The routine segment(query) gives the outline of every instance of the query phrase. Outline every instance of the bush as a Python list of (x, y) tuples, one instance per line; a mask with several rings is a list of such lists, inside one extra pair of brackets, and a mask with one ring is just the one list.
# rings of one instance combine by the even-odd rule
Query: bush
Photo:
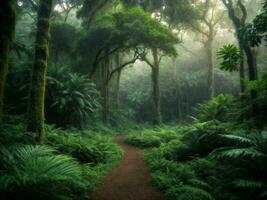
[(98, 135), (87, 131), (82, 132), (75, 130), (64, 130), (48, 125), (45, 126), (47, 135), (46, 145), (38, 146), (34, 146), (35, 142), (33, 136), (25, 131), (25, 127), (20, 124), (14, 125), (14, 123), (8, 120), (10, 124), (2, 124), (3, 129), (0, 135), (0, 143), (2, 146), (0, 150), (0, 199), (14, 199), (18, 200), (35, 199), (70, 200), (88, 199), (88, 195), (101, 181), (103, 177), (121, 161), (122, 155), (121, 149), (111, 141), (110, 137)]
[(153, 182), (165, 195), (169, 199), (191, 199), (246, 200), (254, 199), (261, 200), (266, 199), (267, 183), (267, 176), (265, 168), (267, 160), (266, 151), (267, 153), (267, 136), (266, 131), (261, 132), (234, 128), (233, 124), (224, 124), (215, 121), (195, 124), (183, 129), (183, 137), (179, 138), (174, 138), (167, 142), (162, 142), (165, 140), (160, 140), (160, 145), (149, 150), (146, 159), (150, 167)]
[(233, 107), (234, 103), (234, 98), (231, 96), (226, 96), (222, 94), (221, 94), (206, 102), (207, 103), (200, 104), (198, 105), (197, 110), (197, 118), (200, 122), (204, 122), (213, 120), (217, 120), (223, 122), (224, 122), (228, 121), (232, 113), (231, 112), (231, 108)]
[(85, 76), (70, 72), (67, 68), (62, 67), (60, 68), (55, 68), (49, 72), (49, 76), (47, 79), (47, 87), (46, 102), (47, 118), (49, 122), (54, 123), (60, 126), (73, 126), (79, 128), (83, 127), (88, 124), (89, 120), (93, 118), (100, 108), (100, 96), (94, 84)]
[(13, 144), (22, 144), (20, 143), (27, 144), (34, 144), (35, 142), (35, 140), (32, 134), (33, 133), (30, 133), (26, 132), (26, 128), (23, 124), (19, 123), (15, 124), (5, 123), (1, 124), (0, 125), (0, 145)]
[(148, 162), (152, 172), (153, 183), (162, 191), (163, 191), (166, 197), (171, 200), (174, 199), (182, 200), (185, 199), (204, 199), (202, 200), (214, 199), (210, 192), (211, 192), (211, 186), (206, 182), (198, 177), (195, 171), (187, 164), (179, 164), (174, 161), (165, 159), (159, 156), (154, 157), (158, 150), (154, 150), (154, 152), (148, 155)]
[(91, 164), (89, 165), (95, 166), (99, 164), (106, 164), (111, 163), (117, 160), (122, 156), (122, 152), (117, 145), (114, 144), (109, 137), (107, 137), (96, 135), (90, 136), (86, 135), (82, 136), (72, 133), (64, 133), (58, 134), (53, 132), (48, 135), (48, 142), (56, 148), (60, 152), (64, 154), (68, 154), (77, 159), (82, 163)]
[(64, 155), (56, 155), (54, 149), (44, 146), (38, 146), (24, 145), (22, 146), (12, 146), (5, 148), (1, 148), (0, 153), (1, 158), (0, 167), (0, 172), (1, 176), (0, 183), (1, 199), (56, 199), (77, 199), (78, 195), (75, 193), (78, 192), (81, 199), (86, 193), (86, 186), (87, 182), (83, 179), (82, 175), (83, 173), (80, 165), (71, 157)]
[(160, 146), (161, 143), (166, 143), (176, 138), (180, 138), (181, 136), (182, 135), (178, 132), (177, 131), (177, 127), (170, 127), (166, 126), (168, 127), (154, 128), (155, 129), (148, 128), (141, 131), (139, 132), (141, 133), (133, 133), (128, 136), (125, 143), (140, 147), (145, 148), (156, 147)]

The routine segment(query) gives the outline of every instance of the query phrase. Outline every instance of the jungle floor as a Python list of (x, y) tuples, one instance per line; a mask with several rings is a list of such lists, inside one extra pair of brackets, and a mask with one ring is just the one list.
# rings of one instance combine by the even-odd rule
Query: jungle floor
[(149, 174), (149, 170), (145, 163), (142, 151), (140, 149), (124, 144), (125, 136), (120, 136), (115, 138), (115, 142), (124, 150), (124, 158), (121, 164), (106, 177), (103, 182), (96, 191), (93, 195), (93, 200), (164, 200), (162, 194), (157, 191), (152, 187), (151, 182), (151, 178)]

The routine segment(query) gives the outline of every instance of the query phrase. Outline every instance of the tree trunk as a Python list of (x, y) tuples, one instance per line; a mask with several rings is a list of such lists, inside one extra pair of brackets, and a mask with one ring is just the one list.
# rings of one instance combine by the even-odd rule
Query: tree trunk
[(0, 35), (0, 123), (2, 120), (3, 115), (4, 99), (4, 92), (5, 88), (6, 78), (8, 71), (8, 64), (10, 48), (12, 43), (13, 36), (15, 31), (15, 11), (10, 0), (4, 0), (1, 2), (0, 13), (0, 28), (1, 26)]
[(240, 54), (241, 58), (240, 63), (239, 76), (240, 74), (240, 89), (241, 97), (242, 97), (245, 91), (245, 74), (244, 59), (244, 53), (243, 48), (241, 44), (239, 44)]
[(109, 57), (108, 57), (103, 61), (102, 74), (102, 81), (103, 79), (102, 86), (102, 99), (103, 97), (102, 106), (102, 120), (104, 123), (108, 123), (109, 121), (109, 83), (108, 79), (109, 71), (109, 66), (110, 62), (109, 61)]
[(173, 60), (174, 70), (174, 79), (173, 77), (175, 86), (176, 102), (176, 114), (177, 118), (179, 121), (182, 120), (181, 102), (181, 97), (180, 90), (179, 81), (178, 72), (177, 65), (175, 57)]
[(120, 108), (120, 83), (121, 75), (121, 71), (120, 69), (117, 73), (116, 88), (116, 98), (115, 102), (116, 100), (115, 105), (115, 109), (118, 111)]
[[(115, 100), (115, 107), (116, 111), (118, 111), (120, 106), (120, 87), (121, 71), (123, 70), (119, 70), (117, 73), (116, 81)], [(120, 60), (120, 56), (118, 53), (116, 56), (116, 67), (119, 67), (121, 64)]]
[[(206, 44), (207, 57), (208, 63), (208, 92), (209, 98), (213, 98), (214, 96), (215, 91), (214, 74), (213, 57), (213, 38), (209, 38)], [(212, 32), (211, 34), (213, 34)]]
[(154, 63), (152, 69), (152, 83), (153, 87), (152, 91), (153, 103), (153, 124), (158, 125), (160, 125), (162, 122), (160, 108), (160, 96), (159, 79), (159, 61), (157, 49), (153, 49), (152, 51), (153, 57), (153, 61)]
[[(258, 80), (257, 79), (257, 78), (256, 65), (255, 67), (256, 61), (254, 60), (256, 60), (254, 52), (253, 53), (252, 48), (247, 45), (245, 45), (244, 48), (244, 52), (246, 53), (248, 68), (248, 76), (250, 81)], [(250, 91), (252, 99), (256, 98), (257, 94), (258, 93), (254, 90), (252, 90)]]
[(255, 63), (255, 59), (254, 55), (255, 56), (251, 48), (247, 45), (245, 45), (244, 48), (244, 50), (246, 54), (248, 66), (248, 76), (250, 81), (257, 80), (256, 67), (255, 65), (256, 61)]
[[(242, 50), (246, 54), (248, 67), (248, 77), (250, 81), (257, 80), (257, 73), (256, 58), (251, 47), (250, 46), (248, 41), (243, 40), (242, 35), (243, 34), (239, 32), (245, 27), (247, 16), (247, 11), (242, 1), (238, 1), (237, 4), (238, 8), (240, 8), (242, 17), (238, 17), (237, 12), (236, 14), (236, 9), (234, 8), (233, 1), (231, 0), (225, 1), (227, 0), (222, 0), (228, 11), (229, 18), (231, 19), (234, 25), (236, 33), (237, 38), (239, 42), (239, 46), (241, 46), (241, 52)], [(251, 91), (251, 98), (255, 98), (257, 95), (256, 91)]]
[(38, 13), (37, 30), (36, 36), (35, 51), (34, 64), (32, 70), (32, 77), (31, 84), (29, 101), (28, 110), (28, 131), (32, 132), (37, 134), (37, 138), (36, 138), (39, 143), (43, 143), (45, 135), (44, 126), (45, 115), (44, 110), (45, 102), (44, 104), (45, 96), (45, 92), (47, 67), (49, 43), (50, 19), (52, 8), (53, 0), (41, 0)]

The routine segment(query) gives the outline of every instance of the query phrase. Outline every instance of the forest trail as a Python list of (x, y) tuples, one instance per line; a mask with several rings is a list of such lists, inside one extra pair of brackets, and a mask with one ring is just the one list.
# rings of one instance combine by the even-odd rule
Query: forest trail
[(125, 136), (120, 136), (115, 138), (115, 142), (123, 149), (124, 153), (124, 157), (122, 163), (108, 175), (100, 186), (92, 196), (92, 200), (164, 200), (162, 194), (158, 192), (152, 187), (150, 182), (151, 178), (149, 174), (149, 170), (145, 163), (142, 151), (139, 149), (128, 145), (124, 143)]

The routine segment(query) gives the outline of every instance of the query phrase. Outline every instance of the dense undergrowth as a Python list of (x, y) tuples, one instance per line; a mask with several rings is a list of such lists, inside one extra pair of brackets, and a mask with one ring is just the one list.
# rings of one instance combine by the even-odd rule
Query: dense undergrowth
[(47, 137), (44, 145), (35, 145), (35, 141), (31, 134), (26, 132), (24, 126), (18, 122), (20, 118), (14, 120), (14, 118), (1, 126), (0, 141), (1, 146), (0, 151), (0, 199), (14, 199), (19, 200), (34, 199), (69, 200), (88, 199), (89, 194), (92, 192), (106, 174), (109, 171), (120, 162), (122, 155), (121, 149), (113, 143), (111, 137), (107, 135), (97, 133), (92, 130), (88, 131), (66, 130), (59, 129), (52, 126), (46, 126)]
[(148, 129), (133, 133), (128, 137), (127, 143), (141, 147), (148, 148), (146, 159), (151, 171), (153, 182), (156, 187), (163, 191), (167, 199), (172, 200), (249, 200), (253, 199), (258, 200), (263, 200), (267, 198), (267, 175), (265, 167), (267, 163), (267, 132), (265, 128), (256, 126), (260, 120), (263, 126), (262, 112), (250, 117), (243, 114), (251, 110), (250, 105), (244, 106), (238, 105), (239, 102), (231, 97), (220, 95), (209, 101), (204, 104), (199, 105), (196, 116), (193, 123), (188, 125), (173, 128), (167, 127), (163, 127), (155, 129)]

